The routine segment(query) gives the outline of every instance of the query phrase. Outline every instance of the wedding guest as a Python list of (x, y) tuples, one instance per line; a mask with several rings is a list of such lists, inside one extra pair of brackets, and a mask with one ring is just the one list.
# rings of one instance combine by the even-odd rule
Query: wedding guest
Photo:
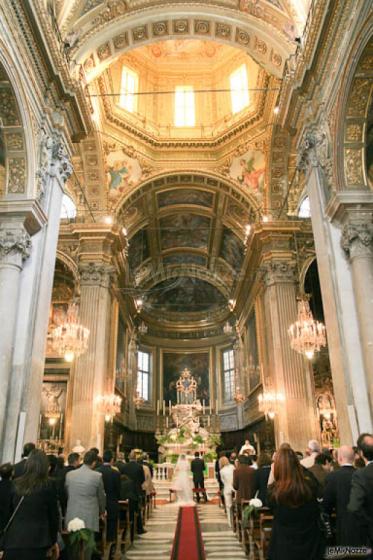
[(137, 461), (136, 451), (132, 450), (129, 456), (129, 462), (123, 465), (123, 474), (124, 474), (133, 481), (139, 507), (139, 513), (137, 517), (137, 533), (140, 534), (147, 533), (143, 526), (143, 522), (141, 514), (141, 505), (144, 499), (144, 493), (142, 489), (142, 485), (145, 480), (145, 475), (143, 467)]
[(218, 483), (221, 503), (225, 509), (225, 501), (224, 497), (223, 486), (224, 486), (220, 476), (220, 471), (223, 466), (224, 459), (226, 459), (226, 456), (224, 451), (220, 451), (222, 452), (219, 452), (219, 457), (216, 459), (215, 464), (215, 477)]
[(229, 462), (228, 458), (224, 456), (220, 459), (219, 459), (221, 467), (220, 470), (220, 479), (222, 484), (222, 488), (228, 521), (228, 524), (231, 528), (232, 524), (232, 520), (231, 516), (233, 497), (233, 478), (235, 469), (234, 465)]
[(323, 492), (325, 485), (325, 481), (327, 476), (332, 470), (332, 464), (333, 460), (330, 454), (324, 453), (319, 453), (315, 458), (315, 462), (313, 466), (308, 469), (315, 477), (319, 484), (319, 497), (322, 497)]
[(347, 510), (354, 514), (359, 526), (362, 540), (360, 544), (373, 548), (373, 435), (365, 433), (359, 436), (357, 444), (360, 454), (365, 463), (365, 467), (356, 470), (352, 478), (350, 498)]
[(115, 465), (121, 474), (123, 474), (123, 468), (126, 463), (125, 461), (125, 457), (123, 452), (118, 452), (117, 455), (117, 459)]
[(249, 500), (254, 497), (255, 479), (255, 470), (251, 466), (251, 461), (249, 457), (245, 455), (239, 455), (238, 460), (238, 467), (234, 470), (233, 477), (233, 487), (236, 491), (236, 500), (237, 504), (241, 504), (241, 500)]
[(106, 538), (109, 543), (117, 540), (118, 521), (119, 513), (119, 504), (121, 488), (121, 477), (119, 471), (114, 466), (114, 458), (111, 450), (106, 450), (103, 454), (103, 464), (96, 469), (96, 470), (102, 474), (103, 483), (106, 496), (106, 509), (107, 515)]
[(257, 497), (261, 500), (263, 505), (266, 506), (267, 504), (267, 492), (268, 480), (270, 473), (272, 463), (271, 458), (268, 454), (263, 452), (259, 455), (258, 462), (258, 468), (255, 474), (255, 493), (257, 493)]
[(13, 478), (15, 479), (21, 476), (25, 473), (26, 463), (27, 460), (30, 454), (35, 448), (36, 447), (34, 443), (30, 442), (25, 444), (23, 448), (23, 452), (21, 461), (20, 461), (14, 465), (14, 473)]
[(0, 466), (0, 478), (1, 476), (0, 485), (0, 534), (6, 525), (10, 517), (12, 508), (12, 495), (14, 491), (14, 486), (12, 481), (13, 473), (13, 467), (9, 462)]
[(300, 464), (304, 467), (308, 469), (314, 465), (316, 456), (320, 454), (321, 450), (319, 442), (316, 440), (310, 440), (308, 443), (308, 447), (306, 451), (307, 455), (305, 458), (300, 461)]
[(14, 492), (12, 502), (13, 519), (5, 535), (4, 550), (4, 560), (45, 560), (48, 551), (53, 549), (58, 552), (57, 537), (59, 522), (59, 516), (56, 491), (54, 483), (48, 479), (49, 462), (47, 457), (43, 451), (35, 449), (28, 454), (24, 474), (17, 479), (14, 484)]
[(141, 462), (142, 466), (144, 470), (145, 479), (142, 485), (142, 488), (145, 493), (146, 499), (148, 500), (152, 493), (155, 491), (152, 480), (152, 475), (148, 462), (146, 461), (147, 455), (143, 453), (143, 458)]
[[(76, 517), (83, 520), (86, 528), (94, 532), (99, 532), (99, 518), (105, 514), (106, 498), (103, 484), (102, 473), (95, 471), (98, 455), (93, 451), (88, 451), (84, 456), (83, 465), (78, 469), (69, 472), (66, 477), (66, 486), (68, 498), (65, 520), (66, 528), (70, 521)], [(91, 558), (88, 553), (85, 559)]]
[(313, 476), (308, 475), (307, 471), (302, 468), (294, 451), (288, 447), (282, 447), (277, 451), (274, 466), (274, 483), (268, 489), (268, 503), (273, 511), (274, 519), (269, 551), (269, 560), (298, 560), (303, 559), (312, 560), (322, 560), (325, 547), (319, 525), (319, 508), (317, 500), (317, 484)]
[(326, 479), (322, 505), (325, 512), (330, 516), (334, 511), (336, 514), (336, 545), (347, 546), (357, 546), (361, 543), (361, 539), (359, 535), (359, 526), (353, 514), (347, 510), (351, 489), (352, 478), (355, 471), (353, 466), (354, 456), (354, 451), (352, 447), (347, 446), (343, 446), (338, 449), (337, 458), (340, 468), (327, 475)]

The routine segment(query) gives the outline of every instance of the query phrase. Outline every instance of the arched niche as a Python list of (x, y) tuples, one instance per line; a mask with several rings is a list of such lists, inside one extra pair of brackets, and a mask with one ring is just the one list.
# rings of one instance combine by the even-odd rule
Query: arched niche
[(2, 46), (0, 42), (0, 198), (24, 198), (31, 193), (28, 192), (32, 186), (28, 180), (32, 175), (29, 168), (32, 162), (28, 156), (29, 152), (28, 145), (29, 138), (25, 131), (32, 128), (25, 125), (25, 103), (23, 97), (19, 89), (14, 85), (16, 81), (12, 75), (8, 64), (1, 54)]
[[(356, 40), (353, 46), (346, 68), (339, 99), (340, 114), (336, 118), (337, 125), (335, 137), (340, 141), (337, 147), (338, 170), (339, 180), (336, 185), (345, 190), (373, 190), (373, 179), (369, 180), (368, 165), (372, 166), (372, 114), (373, 92), (373, 18), (371, 17), (366, 23)], [(373, 168), (369, 173), (373, 173)]]

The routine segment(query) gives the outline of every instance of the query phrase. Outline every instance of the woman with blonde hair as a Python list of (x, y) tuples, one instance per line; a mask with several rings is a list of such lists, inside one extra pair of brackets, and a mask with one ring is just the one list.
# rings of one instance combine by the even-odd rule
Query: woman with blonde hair
[(220, 476), (223, 486), (223, 491), (224, 499), (228, 520), (229, 527), (232, 525), (231, 516), (232, 503), (233, 483), (233, 475), (235, 468), (233, 464), (231, 464), (227, 457), (223, 457), (219, 460), (220, 466)]

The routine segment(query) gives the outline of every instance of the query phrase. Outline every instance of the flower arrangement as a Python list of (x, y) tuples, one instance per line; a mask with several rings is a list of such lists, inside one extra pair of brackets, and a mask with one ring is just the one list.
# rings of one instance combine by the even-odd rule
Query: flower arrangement
[(85, 528), (85, 523), (82, 519), (78, 518), (73, 518), (68, 524), (67, 528), (69, 535), (69, 544), (74, 552), (74, 557), (81, 558), (83, 551), (94, 551), (96, 547), (95, 543), (94, 532), (89, 529)]
[(244, 529), (248, 526), (251, 516), (256, 514), (259, 509), (263, 506), (262, 501), (256, 497), (250, 500), (248, 505), (244, 507), (242, 514), (242, 523)]

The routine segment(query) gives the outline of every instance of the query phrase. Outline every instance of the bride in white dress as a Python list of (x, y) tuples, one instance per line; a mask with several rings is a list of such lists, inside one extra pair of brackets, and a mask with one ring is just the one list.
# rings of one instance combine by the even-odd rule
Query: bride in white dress
[(193, 487), (192, 482), (190, 476), (190, 465), (186, 455), (180, 455), (176, 464), (173, 481), (173, 488), (176, 492), (178, 506), (183, 505), (195, 505), (193, 498)]

